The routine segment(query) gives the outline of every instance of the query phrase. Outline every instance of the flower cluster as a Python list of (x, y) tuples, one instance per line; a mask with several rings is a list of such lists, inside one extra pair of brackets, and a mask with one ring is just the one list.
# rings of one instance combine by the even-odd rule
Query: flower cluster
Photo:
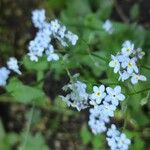
[(57, 20), (52, 20), (51, 22), (47, 22), (46, 19), (45, 14), (45, 10), (43, 9), (39, 10), (34, 10), (32, 13), (32, 21), (35, 27), (38, 28), (39, 31), (38, 31), (34, 40), (30, 41), (28, 48), (29, 52), (28, 54), (30, 58), (31, 61), (38, 61), (38, 57), (42, 57), (44, 53), (45, 54), (47, 55), (47, 60), (50, 61), (55, 60), (55, 61), (59, 59), (59, 55), (54, 52), (54, 48), (50, 41), (53, 39), (57, 39), (62, 45), (63, 46), (68, 46), (67, 42), (69, 42), (73, 45), (75, 45), (78, 39), (78, 36), (74, 34), (70, 31), (67, 31), (65, 26), (60, 25), (59, 21)]
[(79, 112), (82, 108), (83, 109), (87, 108), (88, 104), (88, 95), (86, 91), (86, 84), (83, 83), (79, 81), (77, 81), (74, 83), (68, 84), (63, 87), (63, 90), (67, 92), (68, 91), (70, 91), (69, 94), (68, 94), (64, 97), (65, 96), (61, 96), (62, 100), (66, 102), (68, 106), (70, 106), (75, 107)]
[(113, 30), (113, 26), (111, 21), (110, 20), (106, 20), (103, 24), (102, 27), (104, 30), (110, 34), (112, 34)]
[(122, 47), (121, 52), (116, 55), (117, 56), (111, 55), (111, 59), (112, 59), (109, 64), (109, 66), (114, 68), (114, 73), (119, 73), (119, 78), (118, 80), (124, 81), (131, 77), (131, 83), (134, 84), (138, 83), (139, 80), (144, 81), (146, 81), (146, 77), (145, 76), (140, 74), (137, 65), (137, 61), (143, 57), (144, 56), (144, 52), (139, 48), (135, 49), (133, 43), (129, 41), (125, 41), (122, 45)]
[(65, 96), (61, 96), (62, 100), (66, 102), (68, 106), (76, 107), (79, 112), (82, 109), (84, 109), (91, 105), (94, 107), (90, 109), (89, 123), (88, 121), (88, 123), (93, 133), (96, 134), (106, 131), (106, 129), (107, 129), (105, 124), (109, 122), (110, 118), (114, 116), (114, 112), (119, 104), (119, 101), (123, 101), (125, 98), (126, 97), (122, 94), (121, 93), (121, 88), (120, 86), (116, 86), (114, 89), (109, 87), (105, 88), (104, 84), (98, 87), (96, 86), (93, 87), (93, 93), (90, 93), (92, 94), (86, 92), (86, 84), (81, 82), (82, 81), (75, 80), (77, 81), (72, 81), (71, 83), (64, 86), (63, 89), (66, 93), (67, 92), (69, 93), (64, 97)]
[(107, 131), (107, 136), (108, 145), (110, 146), (111, 150), (117, 150), (115, 149), (122, 150), (127, 150), (130, 143), (130, 142), (131, 141), (126, 138), (125, 134), (120, 134), (120, 132), (116, 130), (115, 124), (114, 126), (113, 124), (111, 128), (107, 130), (106, 124), (110, 122), (110, 117), (114, 117), (114, 112), (119, 104), (119, 102), (124, 100), (125, 96), (121, 93), (121, 87), (117, 85), (114, 89), (110, 87), (106, 87), (106, 89), (104, 85), (98, 86), (100, 87), (94, 86), (93, 89), (93, 93), (90, 94), (86, 92), (86, 88), (87, 88), (86, 84), (81, 82), (82, 81), (75, 80), (71, 80), (71, 83), (64, 86), (63, 90), (68, 93), (65, 97), (61, 95), (62, 100), (66, 102), (68, 106), (70, 106), (74, 107), (79, 111), (88, 107), (92, 104), (93, 108), (90, 108), (89, 112), (90, 112), (88, 124), (94, 134), (98, 134)]
[(108, 129), (107, 133), (107, 137), (106, 139), (108, 143), (108, 147), (109, 146), (111, 150), (128, 150), (128, 148), (131, 143), (131, 142), (126, 136), (124, 133), (121, 133), (117, 130), (115, 125), (113, 124), (112, 123), (111, 128)]
[[(21, 71), (19, 69), (18, 62), (16, 58), (12, 57), (11, 56), (7, 62), (7, 65), (8, 69), (5, 67), (1, 67), (0, 70), (0, 86), (5, 86), (6, 85), (6, 81), (9, 77), (10, 71), (11, 70), (17, 73), (20, 75), (21, 75)], [(9, 68), (10, 70), (8, 70)]]
[(114, 112), (119, 104), (119, 101), (123, 101), (125, 98), (126, 97), (122, 94), (121, 93), (121, 87), (119, 86), (117, 86), (113, 89), (109, 87), (106, 88), (106, 92), (105, 93), (105, 89), (104, 85), (99, 86), (101, 87), (94, 86), (93, 89), (93, 93), (89, 96), (90, 100), (90, 104), (94, 106), (94, 108), (91, 108), (90, 111), (89, 121), (88, 123), (90, 127), (91, 128), (93, 133), (96, 134), (106, 131), (106, 129), (107, 129), (105, 124), (109, 122), (110, 118), (114, 116)]

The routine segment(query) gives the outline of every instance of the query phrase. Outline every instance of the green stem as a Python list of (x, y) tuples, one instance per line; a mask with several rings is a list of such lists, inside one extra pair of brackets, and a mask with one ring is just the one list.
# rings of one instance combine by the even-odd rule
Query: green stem
[(28, 122), (27, 127), (25, 139), (22, 147), (21, 150), (26, 150), (26, 146), (28, 137), (30, 130), (32, 122), (33, 115), (35, 107), (35, 105), (33, 101), (33, 105), (32, 105), (30, 117)]
[(137, 94), (145, 92), (150, 90), (150, 88), (146, 89), (145, 89), (132, 93), (128, 94), (128, 96)]
[(147, 66), (141, 65), (141, 67), (150, 71), (150, 68)]

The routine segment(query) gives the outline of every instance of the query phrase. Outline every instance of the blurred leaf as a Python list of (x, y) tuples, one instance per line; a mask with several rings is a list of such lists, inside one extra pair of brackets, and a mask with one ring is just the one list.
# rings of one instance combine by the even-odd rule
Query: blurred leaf
[(28, 71), (43, 71), (47, 69), (48, 69), (48, 62), (46, 58), (44, 57), (41, 58), (37, 61), (39, 62), (31, 61), (28, 56), (25, 56), (23, 59), (23, 63), (25, 67)]
[(92, 140), (92, 143), (94, 150), (105, 149), (104, 146), (104, 141), (103, 143), (104, 139), (103, 135), (95, 135)]
[[(19, 150), (21, 150), (23, 148), (26, 150), (49, 150), (49, 149), (45, 143), (45, 141), (43, 137), (40, 133), (38, 133), (35, 135), (34, 136), (29, 133), (30, 134), (26, 135), (26, 133), (22, 133), (21, 144), (20, 142)], [(27, 136), (27, 138), (25, 137)]]
[(12, 78), (9, 82), (9, 83), (6, 87), (7, 92), (11, 94), (15, 99), (17, 101), (25, 103), (30, 102), (33, 100), (36, 100), (40, 98), (42, 99), (44, 96), (45, 95), (43, 91), (34, 87), (26, 86), (28, 85), (23, 85), (21, 81), (20, 81), (16, 78)]
[(91, 134), (85, 125), (83, 125), (81, 129), (80, 134), (82, 140), (84, 144), (88, 144), (92, 139), (92, 135)]
[(134, 4), (130, 10), (130, 16), (132, 20), (138, 19), (139, 13), (139, 4), (137, 3), (135, 4)]
[(1, 120), (0, 122), (0, 150), (11, 150), (13, 145), (18, 141), (18, 137), (17, 134), (13, 133), (5, 133), (4, 129), (3, 128)]

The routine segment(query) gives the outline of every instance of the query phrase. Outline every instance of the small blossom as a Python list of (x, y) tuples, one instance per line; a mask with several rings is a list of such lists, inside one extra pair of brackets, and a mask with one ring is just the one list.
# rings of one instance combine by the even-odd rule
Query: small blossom
[[(103, 122), (101, 111), (102, 113), (102, 108), (103, 107), (99, 106), (98, 107), (90, 109), (90, 112), (88, 125), (89, 125), (91, 129), (94, 134), (98, 134), (106, 131), (106, 128), (104, 120)], [(109, 120), (108, 116), (107, 118), (104, 119), (108, 121), (109, 121)]]
[(103, 24), (102, 27), (104, 30), (110, 34), (112, 34), (113, 30), (112, 26), (112, 22), (110, 20), (106, 20)]
[(121, 50), (124, 55), (128, 56), (132, 53), (133, 53), (134, 48), (134, 44), (127, 40), (128, 41), (126, 41), (121, 45), (123, 46)]
[(126, 136), (124, 133), (121, 133), (117, 130), (115, 125), (113, 124), (112, 123), (111, 128), (108, 129), (107, 133), (107, 137), (106, 139), (108, 143), (108, 147), (109, 146), (111, 150), (128, 150), (129, 148), (129, 144), (130, 146), (131, 142)]
[(59, 60), (59, 56), (58, 55), (54, 53), (54, 49), (52, 45), (49, 45), (48, 49), (46, 50), (47, 60), (50, 61), (54, 60), (55, 61)]
[(136, 58), (142, 59), (145, 54), (144, 50), (143, 52), (141, 48), (136, 48), (138, 49), (134, 50), (134, 54), (138, 57)]
[(110, 129), (109, 127), (109, 130), (107, 132), (107, 136), (112, 137), (114, 137), (119, 136), (120, 132), (119, 132), (114, 124), (112, 124)]
[(144, 81), (146, 81), (147, 80), (145, 76), (143, 75), (133, 73), (131, 79), (131, 83), (134, 84), (138, 83), (139, 80)]
[(134, 59), (129, 59), (129, 58), (125, 61), (127, 62), (122, 63), (122, 67), (125, 68), (127, 67), (127, 71), (130, 75), (131, 74), (135, 71), (137, 74), (138, 72), (138, 68)]
[(66, 102), (68, 106), (71, 106), (77, 108), (78, 112), (79, 111), (82, 109), (83, 109), (87, 108), (88, 104), (88, 95), (86, 91), (86, 84), (83, 83), (79, 81), (76, 82), (71, 84), (69, 84), (64, 86), (63, 89), (64, 91), (68, 91), (68, 90), (70, 91), (69, 94), (68, 94), (64, 97), (65, 96), (61, 96), (62, 100)]
[(76, 45), (77, 39), (78, 41), (78, 36), (69, 31), (68, 31), (65, 37), (73, 44), (71, 45)]
[(0, 70), (0, 86), (5, 86), (6, 84), (6, 80), (8, 79), (10, 72), (6, 67), (1, 67)]
[(107, 102), (111, 102), (113, 105), (117, 106), (119, 103), (119, 101), (123, 101), (125, 98), (126, 97), (122, 94), (121, 93), (121, 87), (119, 86), (117, 86), (113, 89), (109, 87), (106, 88), (106, 90), (108, 94), (105, 99)]
[(120, 136), (120, 137), (117, 138), (118, 145), (117, 143), (118, 147), (119, 148), (122, 150), (127, 150), (129, 145), (130, 145), (131, 141), (128, 139), (127, 139), (125, 134), (123, 132)]
[(94, 86), (93, 88), (93, 92), (95, 92), (91, 94), (90, 99), (91, 99), (90, 103), (91, 105), (95, 105), (100, 104), (102, 100), (106, 95), (105, 91), (104, 93), (105, 89), (104, 85), (99, 86), (101, 87)]
[(60, 24), (59, 24), (57, 19), (56, 19), (52, 21), (51, 21), (50, 25), (51, 23), (51, 30), (53, 33), (57, 33), (58, 29), (60, 28)]
[(106, 131), (106, 122), (107, 124), (110, 120), (111, 119), (109, 118), (114, 116), (114, 111), (116, 110), (116, 106), (113, 105), (106, 102), (104, 102), (100, 105), (98, 105), (98, 106), (91, 109), (90, 110), (89, 121), (88, 123), (91, 129), (94, 134), (98, 134), (103, 132)]
[(127, 80), (130, 76), (130, 75), (125, 69), (122, 73), (120, 70), (119, 75), (120, 75), (118, 80), (121, 81), (119, 80), (123, 81)]
[(36, 10), (32, 11), (32, 22), (33, 22), (35, 27), (40, 28), (42, 28), (45, 20), (46, 19), (45, 14), (45, 10), (43, 9), (38, 9), (40, 10)]
[(20, 70), (19, 69), (18, 63), (16, 58), (12, 57), (8, 59), (10, 60), (7, 61), (7, 65), (10, 70), (12, 70), (20, 75), (22, 74)]
[(52, 22), (47, 22), (46, 19), (45, 14), (45, 10), (41, 9), (42, 10), (34, 10), (32, 13), (32, 21), (35, 27), (36, 27), (40, 30), (37, 33), (35, 38), (29, 43), (28, 50), (29, 50), (28, 55), (29, 56), (31, 61), (35, 61), (37, 62), (39, 57), (42, 57), (46, 52), (48, 62), (49, 61), (55, 61), (59, 59), (59, 56), (53, 51), (55, 50), (49, 50), (49, 45), (52, 45), (51, 42), (52, 39), (57, 39), (61, 44), (61, 45), (65, 47), (69, 45), (67, 44), (68, 40), (72, 45), (75, 45), (78, 39), (78, 36), (69, 31), (66, 31), (66, 27), (61, 25), (57, 19), (50, 21)]
[(67, 27), (63, 26), (61, 27), (60, 27), (58, 31), (58, 35), (62, 38), (66, 37), (65, 36), (66, 28)]
[(112, 61), (110, 61), (109, 66), (114, 68), (114, 73), (117, 73), (120, 69), (120, 64), (118, 60), (118, 58), (113, 55), (111, 55)]

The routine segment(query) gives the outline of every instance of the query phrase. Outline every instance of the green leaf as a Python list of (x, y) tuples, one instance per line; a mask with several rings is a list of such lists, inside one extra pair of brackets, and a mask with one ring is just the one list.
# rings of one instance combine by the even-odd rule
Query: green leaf
[(101, 135), (97, 135), (93, 137), (92, 142), (92, 143), (94, 150), (105, 149), (104, 146), (103, 142), (104, 144), (103, 140), (104, 142), (104, 137)]
[[(44, 137), (39, 133), (38, 133), (34, 136), (33, 136), (30, 134), (26, 135), (26, 133), (24, 133), (22, 134), (21, 143), (19, 147), (20, 150), (23, 148), (26, 150), (49, 150), (49, 149), (45, 143)], [(27, 135), (27, 139), (26, 137)]]
[(0, 123), (0, 150), (11, 150), (13, 145), (18, 141), (18, 137), (17, 134), (11, 133), (5, 133), (1, 120)]
[(136, 2), (136, 4), (134, 4), (130, 10), (130, 16), (132, 20), (134, 20), (138, 18), (139, 14), (139, 6)]
[(84, 144), (88, 144), (92, 139), (92, 135), (91, 134), (85, 125), (83, 125), (81, 129), (80, 134), (82, 140)]
[(26, 69), (30, 71), (43, 71), (47, 69), (48, 67), (48, 62), (46, 58), (46, 57), (39, 58), (38, 62), (32, 61), (28, 58), (30, 57), (25, 56), (23, 59), (23, 63)]
[(34, 87), (30, 87), (26, 85), (22, 85), (24, 84), (16, 78), (12, 78), (9, 82), (9, 83), (6, 87), (7, 92), (11, 94), (15, 99), (17, 101), (25, 103), (31, 102), (32, 100), (36, 100), (43, 97), (44, 96), (44, 92), (41, 90)]

